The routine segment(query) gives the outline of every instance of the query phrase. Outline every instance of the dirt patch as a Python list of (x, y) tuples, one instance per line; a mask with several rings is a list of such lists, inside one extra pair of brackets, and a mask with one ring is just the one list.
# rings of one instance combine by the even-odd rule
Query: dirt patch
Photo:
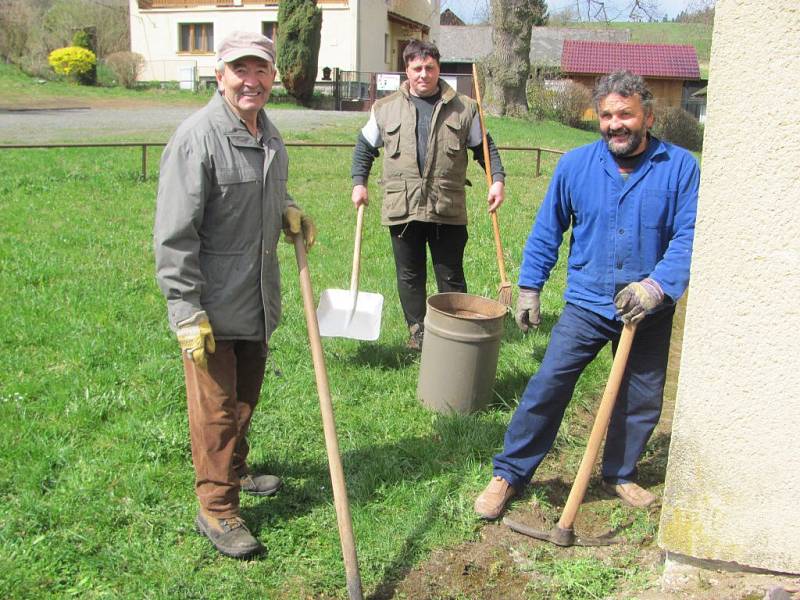
[[(664, 579), (671, 587), (669, 591), (662, 589), (664, 557), (651, 535), (636, 532), (635, 518), (613, 531), (624, 539), (622, 543), (603, 547), (578, 547), (562, 548), (515, 533), (501, 523), (488, 523), (481, 529), (479, 540), (436, 551), (422, 564), (410, 571), (402, 581), (382, 588), (369, 597), (373, 600), (404, 599), (453, 600), (457, 599), (494, 600), (606, 598), (610, 600), (726, 600), (800, 600), (800, 579), (766, 573), (748, 573), (692, 568), (671, 569)], [(583, 508), (575, 529), (585, 535), (608, 534), (608, 511), (619, 502), (609, 499), (593, 499)], [(541, 529), (549, 529), (554, 521), (545, 516), (553, 509), (544, 510), (531, 500), (519, 500), (508, 514), (516, 520)], [(609, 576), (617, 579), (617, 587), (604, 593), (596, 593), (585, 583), (593, 578), (597, 580)], [(556, 564), (577, 565), (574, 574), (554, 568)], [(580, 573), (581, 564), (589, 565), (592, 571)], [(649, 516), (657, 520), (659, 508), (655, 508)]]

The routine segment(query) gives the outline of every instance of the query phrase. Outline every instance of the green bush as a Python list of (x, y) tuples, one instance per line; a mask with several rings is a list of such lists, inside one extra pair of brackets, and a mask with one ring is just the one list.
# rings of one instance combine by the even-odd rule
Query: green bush
[(656, 137), (668, 141), (692, 151), (701, 151), (703, 142), (703, 126), (688, 112), (678, 107), (656, 108), (653, 133)]
[(557, 82), (551, 86), (547, 86), (542, 80), (536, 80), (529, 83), (527, 91), (530, 118), (537, 120), (554, 120), (571, 127), (581, 127), (583, 123), (583, 116), (585, 112), (591, 105), (591, 92), (583, 85), (567, 80)]
[(84, 48), (92, 51), (92, 42), (91, 37), (88, 31), (82, 29), (75, 32), (72, 39), (72, 46)]
[(84, 48), (73, 46), (56, 49), (48, 55), (48, 62), (56, 73), (74, 79), (78, 79), (82, 76), (92, 71), (96, 64), (96, 57), (94, 53)]
[(105, 58), (105, 62), (114, 74), (118, 83), (123, 86), (130, 89), (134, 87), (145, 63), (143, 55), (134, 52), (120, 51), (111, 54)]

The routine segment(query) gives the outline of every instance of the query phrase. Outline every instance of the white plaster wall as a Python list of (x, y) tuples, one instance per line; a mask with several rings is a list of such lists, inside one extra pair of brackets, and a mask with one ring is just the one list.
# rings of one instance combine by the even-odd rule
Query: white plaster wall
[(718, 0), (716, 7), (698, 217), (675, 415), (658, 544), (666, 550), (697, 558), (727, 561), (777, 571), (800, 573), (800, 302), (800, 93), (797, 82), (800, 71), (800, 4), (795, 0), (746, 1)]
[(353, 19), (350, 8), (340, 8), (323, 10), (320, 50), (318, 60), (318, 72), (317, 80), (322, 79), (322, 67), (337, 68), (344, 70), (355, 70), (355, 37), (353, 25)]
[[(137, 0), (130, 0), (131, 44), (132, 51), (142, 53), (147, 59), (146, 67), (139, 79), (146, 81), (150, 80), (165, 81), (178, 80), (179, 67), (197, 65), (199, 77), (212, 77), (215, 64), (214, 54), (181, 54), (177, 53), (179, 23), (213, 22), (215, 47), (229, 33), (236, 30), (261, 30), (261, 21), (277, 21), (277, 7), (252, 8), (248, 6), (225, 8), (210, 7), (186, 9), (164, 9), (139, 11)], [(349, 70), (355, 69), (355, 36), (353, 32), (354, 21), (351, 15), (352, 3), (349, 8), (347, 4), (322, 6), (323, 18), (317, 80), (322, 79), (322, 68), (326, 66)]]
[(372, 2), (368, 0), (359, 2), (359, 23), (360, 39), (359, 52), (359, 71), (383, 71), (387, 69), (387, 64), (384, 60), (384, 36), (389, 30), (389, 24), (387, 18), (387, 6), (382, 2)]
[[(277, 7), (256, 8), (251, 6), (221, 7), (210, 6), (187, 9), (171, 9), (139, 10), (137, 0), (129, 0), (129, 7), (132, 51), (141, 53), (148, 60), (140, 79), (162, 81), (179, 80), (179, 68), (195, 65), (198, 70), (198, 77), (212, 77), (215, 64), (214, 54), (177, 54), (179, 23), (213, 22), (215, 46), (232, 30), (261, 28), (261, 21), (277, 21)], [(387, 9), (431, 27), (431, 39), (438, 35), (439, 0), (396, 0), (388, 3), (376, 0), (352, 0), (339, 4), (320, 5), (323, 15), (317, 80), (322, 79), (322, 67), (338, 68), (344, 70), (379, 71), (393, 70), (394, 63), (384, 61), (385, 34), (389, 32)], [(397, 36), (389, 41), (396, 48)]]

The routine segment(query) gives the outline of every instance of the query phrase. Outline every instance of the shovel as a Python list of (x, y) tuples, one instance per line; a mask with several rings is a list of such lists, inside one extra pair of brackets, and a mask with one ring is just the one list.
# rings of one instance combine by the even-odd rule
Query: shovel
[[(494, 239), (496, 255), (501, 282), (498, 300), (508, 308), (512, 303), (512, 289), (506, 272), (503, 248), (500, 236), (498, 210), (490, 212)], [(487, 135), (476, 64), (472, 64), (472, 73), (482, 137), (482, 145), (486, 180), (488, 189), (493, 185)]]
[(358, 291), (358, 285), (360, 269), (360, 252), (364, 210), (363, 204), (358, 207), (351, 281), (349, 290), (337, 289), (326, 289), (322, 293), (317, 311), (320, 335), (326, 337), (341, 337), (372, 341), (378, 338), (380, 332), (383, 296), (379, 294)]
[(597, 546), (615, 544), (621, 542), (617, 538), (606, 536), (594, 538), (576, 535), (573, 526), (579, 509), (587, 490), (592, 470), (598, 454), (600, 445), (606, 434), (626, 366), (636, 329), (636, 324), (624, 326), (606, 387), (603, 394), (579, 469), (558, 523), (550, 531), (541, 531), (516, 522), (506, 517), (502, 522), (516, 532), (560, 546), (567, 547), (575, 545), (584, 546)]
[(363, 596), (350, 511), (339, 448), (327, 373), (319, 330), (313, 304), (313, 294), (303, 238), (299, 234), (294, 236), (294, 244), (299, 273), (305, 315), (320, 406), (338, 527), (345, 569), (347, 590), (350, 600), (362, 600)]

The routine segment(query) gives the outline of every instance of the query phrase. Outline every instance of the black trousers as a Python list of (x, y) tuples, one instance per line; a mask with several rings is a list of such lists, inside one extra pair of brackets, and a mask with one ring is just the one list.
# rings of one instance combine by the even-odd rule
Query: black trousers
[(427, 256), (426, 245), (430, 248), (432, 262), (439, 292), (468, 292), (463, 269), (464, 250), (468, 239), (467, 225), (451, 225), (414, 221), (389, 227), (396, 267), (398, 293), (405, 318), (409, 326), (416, 324), (423, 324), (426, 311)]

